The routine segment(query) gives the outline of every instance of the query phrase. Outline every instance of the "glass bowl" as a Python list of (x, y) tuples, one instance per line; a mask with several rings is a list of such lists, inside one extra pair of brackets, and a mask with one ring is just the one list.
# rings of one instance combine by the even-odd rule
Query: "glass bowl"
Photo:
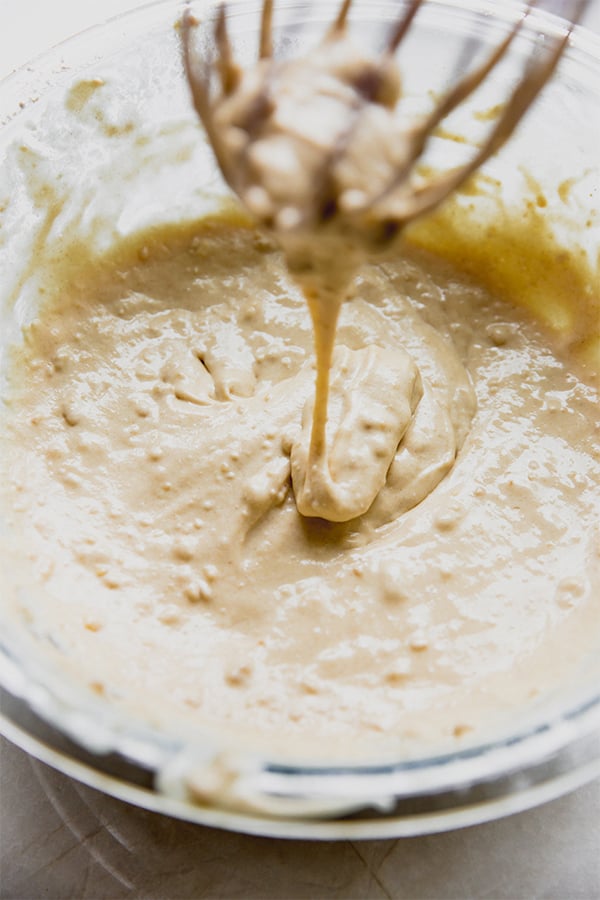
[[(66, 680), (32, 650), (34, 638), (13, 618), (6, 576), (0, 611), (1, 730), (10, 740), (51, 765), (96, 788), (141, 806), (205, 824), (264, 835), (337, 839), (416, 835), (477, 823), (531, 807), (600, 776), (600, 663), (597, 658), (583, 666), (580, 681), (514, 721), (484, 744), (415, 759), (371, 761), (367, 764), (274, 758), (245, 746), (233, 748), (215, 733), (184, 736), (157, 731)], [(64, 253), (72, 225), (94, 253), (151, 224), (195, 219), (217, 208), (227, 192), (192, 112), (182, 71), (177, 23), (181, 10), (171, 2), (156, 3), (92, 29), (50, 51), (0, 84), (0, 244), (2, 329), (1, 366), (5, 364), (6, 349), (35, 314), (43, 273)], [(474, 222), (496, 215), (500, 206), (518, 215), (543, 193), (545, 214), (561, 247), (586, 257), (591, 273), (597, 265), (600, 122), (600, 40), (581, 27), (575, 31), (556, 76), (508, 146), (485, 166), (482, 176), (499, 187), (497, 194), (467, 192), (458, 199)], [(401, 57), (405, 93), (415, 105), (439, 92), (464, 64), (464, 56), (497, 44), (520, 9), (516, 3), (427, 1), (412, 27)], [(492, 107), (507, 91), (536, 40), (561, 33), (565, 23), (551, 15), (534, 10), (496, 79), (451, 123), (456, 140), (443, 135), (433, 142), (430, 164), (459, 155), (480, 136), (481, 111)], [(276, 52), (289, 55), (321, 35), (338, 2), (314, 4), (281, 0), (277, 8)], [(353, 4), (352, 25), (374, 47), (398, 12), (398, 3), (361, 1)], [(230, 25), (240, 59), (253, 59), (257, 42), (260, 2), (230, 3)], [(191, 777), (220, 770), (234, 775), (232, 789), (216, 794), (215, 802), (192, 802), (186, 787)], [(60, 214), (49, 215), (42, 192), (32, 189), (32, 179), (59, 198)], [(552, 328), (561, 329), (561, 312), (539, 304), (535, 310)], [(109, 85), (108, 101), (95, 106), (93, 92), (101, 81)], [(70, 203), (70, 185), (84, 185), (85, 203)], [(210, 5), (197, 3), (193, 9), (202, 20)], [(9, 528), (1, 522), (0, 540), (10, 543)], [(576, 176), (565, 202), (566, 180)]]

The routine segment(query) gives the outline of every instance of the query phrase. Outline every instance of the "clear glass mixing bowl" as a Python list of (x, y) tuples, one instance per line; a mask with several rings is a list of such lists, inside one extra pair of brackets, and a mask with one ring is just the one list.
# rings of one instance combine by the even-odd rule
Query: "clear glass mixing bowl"
[[(192, 740), (157, 732), (59, 678), (31, 649), (26, 629), (11, 618), (6, 588), (0, 610), (1, 731), (25, 750), (86, 783), (131, 802), (189, 820), (254, 833), (294, 837), (335, 838), (413, 835), (476, 823), (527, 808), (576, 787), (600, 774), (600, 683), (598, 658), (584, 667), (580, 682), (524, 716), (516, 715), (512, 728), (485, 744), (442, 755), (366, 766), (294, 763), (223, 746), (217, 734), (195, 735)], [(150, 224), (192, 219), (212, 210), (226, 192), (211, 155), (203, 143), (183, 79), (176, 22), (181, 10), (171, 2), (160, 2), (85, 32), (44, 55), (0, 84), (0, 243), (2, 330), (1, 365), (8, 345), (35, 313), (44, 272), (65, 250), (65, 237), (74, 223), (93, 253)], [(516, 211), (532, 202), (531, 169), (535, 169), (535, 192), (543, 191), (547, 218), (565, 249), (586, 255), (592, 271), (598, 260), (600, 158), (600, 40), (584, 29), (577, 29), (554, 80), (507, 148), (486, 166), (484, 175), (500, 186), (502, 204)], [(429, 0), (417, 17), (403, 51), (404, 89), (415, 105), (442, 88), (464, 63), (464, 55), (497, 44), (520, 7), (508, 2)], [(467, 141), (434, 141), (431, 161), (458, 157), (484, 126), (476, 111), (489, 108), (506, 93), (536, 40), (556, 34), (564, 27), (559, 19), (534, 10), (497, 78), (452, 125)], [(304, 3), (283, 0), (277, 5), (277, 53), (289, 54), (320, 37), (338, 2)], [(397, 16), (398, 2), (355, 2), (351, 19), (362, 40), (376, 46), (387, 24)], [(185, 787), (190, 775), (220, 767), (235, 773), (234, 785), (221, 804), (191, 802)], [(255, 55), (260, 3), (244, 1), (230, 4), (230, 23), (240, 58), (251, 59)], [(469, 195), (465, 201), (474, 219), (498, 212), (498, 197)], [(43, 200), (47, 189), (62, 199), (60, 216), (49, 217)], [(96, 107), (93, 96), (99, 78), (108, 86), (108, 101)], [(75, 179), (86, 202), (69, 203), (69, 190)], [(560, 316), (539, 308), (551, 326), (560, 327)], [(11, 539), (5, 523), (0, 524), (0, 539)], [(194, 6), (201, 19), (207, 3)]]

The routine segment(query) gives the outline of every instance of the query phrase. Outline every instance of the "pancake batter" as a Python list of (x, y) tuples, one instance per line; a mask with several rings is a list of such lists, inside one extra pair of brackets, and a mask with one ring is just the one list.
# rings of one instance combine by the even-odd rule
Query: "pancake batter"
[(361, 267), (339, 319), (327, 429), (329, 483), (322, 509), (311, 509), (305, 494), (314, 376), (311, 323), (302, 294), (288, 276), (279, 250), (235, 214), (147, 233), (134, 248), (117, 249), (97, 266), (74, 265), (72, 279), (25, 330), (23, 346), (14, 351), (4, 444), (3, 498), (15, 533), (28, 535), (20, 572), (33, 567), (39, 590), (18, 601), (40, 645), (70, 677), (159, 727), (227, 731), (278, 750), (362, 757), (377, 752), (407, 753), (480, 738), (576, 674), (598, 643), (599, 552), (595, 508), (598, 494), (597, 401), (593, 387), (548, 347), (548, 338), (532, 322), (433, 256), (406, 248), (400, 258)]

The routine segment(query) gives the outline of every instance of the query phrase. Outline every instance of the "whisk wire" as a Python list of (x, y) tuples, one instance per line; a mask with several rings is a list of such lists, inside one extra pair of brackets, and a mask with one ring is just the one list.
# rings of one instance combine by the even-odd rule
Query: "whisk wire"
[(387, 51), (390, 54), (394, 54), (407, 34), (410, 27), (415, 16), (422, 4), (424, 0), (410, 0), (407, 10), (393, 29), (388, 40)]
[(271, 58), (273, 54), (273, 14), (274, 0), (264, 0), (262, 9), (259, 45), (259, 59)]
[[(553, 48), (545, 57), (531, 61), (525, 77), (521, 79), (508, 101), (498, 121), (485, 141), (471, 160), (462, 166), (443, 175), (428, 184), (416, 189), (414, 197), (410, 205), (410, 218), (416, 217), (436, 207), (445, 197), (458, 188), (484, 163), (506, 143), (525, 114), (556, 68), (576, 22), (572, 21), (563, 37), (557, 40)], [(576, 15), (580, 16), (585, 6), (585, 0), (580, 0)]]
[(352, 0), (343, 0), (337, 15), (329, 31), (328, 36), (331, 37), (344, 30), (348, 17), (352, 3)]
[(233, 92), (239, 83), (240, 75), (239, 69), (233, 59), (233, 53), (229, 36), (227, 24), (227, 7), (225, 3), (222, 3), (219, 8), (215, 26), (215, 40), (218, 50), (218, 55), (217, 66), (220, 78), (223, 94), (227, 96)]
[(411, 136), (411, 153), (406, 163), (397, 172), (392, 182), (370, 202), (375, 205), (389, 195), (402, 183), (423, 153), (430, 139), (441, 122), (478, 88), (503, 58), (519, 32), (535, 4), (535, 0), (531, 1), (522, 15), (515, 23), (507, 35), (482, 64), (459, 80), (448, 92)]

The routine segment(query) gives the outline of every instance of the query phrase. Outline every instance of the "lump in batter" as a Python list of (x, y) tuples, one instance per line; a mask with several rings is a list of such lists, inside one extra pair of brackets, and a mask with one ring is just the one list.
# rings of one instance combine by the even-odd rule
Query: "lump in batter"
[(422, 396), (422, 387), (418, 369), (409, 355), (400, 348), (381, 348), (373, 344), (359, 350), (350, 350), (342, 345), (334, 355), (334, 376), (330, 391), (326, 429), (330, 435), (327, 448), (317, 453), (315, 462), (310, 457), (310, 436), (312, 432), (314, 402), (308, 402), (304, 409), (302, 438), (292, 447), (291, 462), (296, 504), (300, 514), (319, 517), (333, 521), (346, 521), (366, 513), (385, 484), (388, 471)]

